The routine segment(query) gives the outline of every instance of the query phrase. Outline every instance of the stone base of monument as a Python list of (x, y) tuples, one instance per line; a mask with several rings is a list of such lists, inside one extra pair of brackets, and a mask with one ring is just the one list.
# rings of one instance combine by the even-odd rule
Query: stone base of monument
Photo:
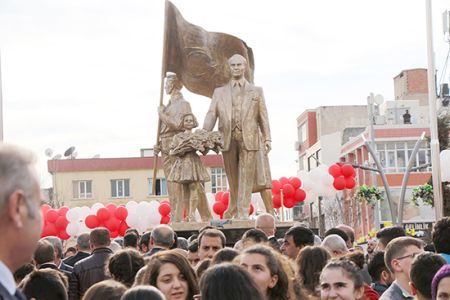
[[(254, 220), (235, 220), (231, 219), (229, 220), (212, 220), (209, 222), (181, 222), (171, 223), (170, 226), (172, 227), (179, 237), (187, 238), (194, 234), (198, 234), (199, 230), (207, 226), (211, 226), (215, 228), (219, 229), (225, 234), (227, 241), (227, 246), (233, 246), (235, 242), (237, 242), (247, 230), (254, 228), (255, 222)], [(291, 227), (293, 226), (294, 222), (276, 222), (277, 231), (276, 235), (279, 239), (283, 237), (285, 232)]]

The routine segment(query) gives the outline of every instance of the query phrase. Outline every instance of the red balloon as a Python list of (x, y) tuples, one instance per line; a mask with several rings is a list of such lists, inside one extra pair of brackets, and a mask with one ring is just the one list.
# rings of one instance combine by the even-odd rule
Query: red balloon
[(122, 206), (118, 206), (120, 207), (117, 207), (114, 213), (114, 215), (117, 219), (121, 220), (125, 220), (128, 215), (128, 211), (126, 207)]
[(170, 214), (171, 210), (171, 206), (166, 203), (160, 203), (158, 210), (161, 216), (166, 216)]
[(295, 191), (294, 187), (290, 184), (289, 183), (284, 185), (283, 186), (283, 194), (284, 198), (286, 198), (293, 197), (295, 193)]
[(353, 166), (349, 164), (346, 164), (341, 167), (342, 175), (345, 177), (350, 177), (352, 176), (354, 172), (354, 168)]
[(69, 222), (65, 216), (59, 216), (56, 221), (55, 224), (56, 228), (59, 230), (65, 230)]
[(115, 204), (110, 203), (105, 206), (111, 214), (112, 215), (114, 215), (115, 212), (117, 207)]
[(343, 176), (339, 176), (334, 179), (333, 185), (336, 190), (341, 190), (345, 189), (346, 185), (345, 177)]
[(225, 209), (228, 208), (229, 202), (229, 197), (230, 195), (228, 191), (226, 193), (225, 191), (222, 197), (221, 202), (222, 203), (225, 205)]
[(108, 229), (112, 232), (113, 231), (118, 231), (120, 227), (120, 220), (114, 217), (110, 217), (109, 219), (105, 221), (105, 225), (107, 229)]
[(286, 208), (291, 208), (295, 205), (295, 201), (294, 198), (290, 197), (285, 199), (284, 198), (284, 203), (283, 203)]
[(43, 237), (48, 236), (57, 236), (58, 234), (58, 230), (55, 225), (54, 223), (48, 223), (43, 229), (41, 233), (42, 238)]
[(70, 235), (65, 231), (67, 230), (61, 230), (60, 232), (59, 230), (58, 237), (64, 240), (66, 240), (70, 238)]
[(123, 222), (120, 222), (119, 230), (118, 231), (120, 236), (124, 236), (127, 229), (130, 228), (126, 222), (125, 221), (121, 221)]
[(297, 177), (291, 177), (289, 179), (289, 183), (295, 188), (293, 189), (297, 189), (300, 188), (302, 183), (300, 179)]
[(355, 187), (356, 186), (356, 182), (354, 178), (352, 177), (349, 177), (345, 178), (345, 186), (347, 189), (351, 189)]
[(168, 215), (164, 216), (162, 216), (160, 222), (160, 224), (169, 224), (170, 222), (170, 216)]
[(116, 238), (119, 234), (120, 233), (116, 230), (117, 231), (110, 231), (110, 237), (112, 238)]
[(42, 204), (40, 208), (41, 210), (41, 211), (45, 217), (47, 211), (51, 209), (51, 208), (52, 207), (47, 204), (43, 204), (43, 206)]
[(334, 164), (330, 166), (328, 170), (329, 174), (331, 175), (335, 178), (341, 176), (342, 176), (341, 166), (337, 164)]
[(55, 223), (59, 215), (57, 211), (53, 209), (51, 209), (47, 211), (46, 216), (46, 220), (51, 223)]
[(166, 203), (170, 205), (170, 201), (167, 199), (163, 200), (159, 203)]
[(279, 181), (283, 187), (285, 184), (289, 184), (289, 179), (285, 177), (281, 177), (279, 180)]
[(249, 216), (253, 214), (254, 212), (254, 207), (251, 203), (250, 205)]
[(58, 214), (61, 216), (66, 216), (67, 212), (69, 209), (69, 207), (65, 206), (62, 207), (58, 209)]
[(272, 180), (272, 193), (275, 194), (280, 194), (280, 190), (282, 187), (282, 183), (281, 185), (280, 181), (276, 180)]
[(276, 194), (274, 194), (272, 198), (273, 203), (273, 207), (276, 209), (280, 208), (281, 206), (281, 196)]
[(111, 215), (110, 211), (106, 208), (100, 208), (97, 212), (96, 214), (99, 221), (104, 221), (109, 219)]
[(226, 208), (226, 206), (221, 202), (215, 202), (212, 207), (214, 212), (219, 215), (221, 215), (225, 212)]
[(222, 197), (224, 193), (223, 191), (220, 191), (216, 193), (215, 196), (215, 201), (221, 201), (222, 199)]
[(300, 188), (295, 191), (295, 193), (294, 198), (295, 202), (301, 202), (305, 200), (306, 198), (306, 192), (302, 189)]
[(351, 177), (355, 177), (356, 176), (356, 172), (355, 168), (353, 168)]
[(92, 229), (97, 228), (100, 224), (100, 223), (96, 215), (88, 215), (85, 220), (85, 223), (88, 228)]

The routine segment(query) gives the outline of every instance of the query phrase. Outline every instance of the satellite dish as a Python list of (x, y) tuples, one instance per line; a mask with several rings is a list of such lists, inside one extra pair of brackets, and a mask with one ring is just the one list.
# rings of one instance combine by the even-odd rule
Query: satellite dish
[(73, 146), (69, 148), (64, 152), (64, 156), (67, 157), (71, 156), (74, 151), (75, 151), (75, 147)]
[(52, 159), (53, 160), (57, 160), (61, 159), (62, 155), (60, 154), (55, 155)]
[(384, 99), (382, 95), (379, 94), (375, 96), (374, 101), (377, 105), (381, 105), (384, 101)]
[(97, 154), (92, 157), (95, 159), (96, 159), (100, 158), (100, 154)]
[(44, 152), (47, 157), (51, 157), (53, 153), (53, 150), (50, 148), (46, 148)]

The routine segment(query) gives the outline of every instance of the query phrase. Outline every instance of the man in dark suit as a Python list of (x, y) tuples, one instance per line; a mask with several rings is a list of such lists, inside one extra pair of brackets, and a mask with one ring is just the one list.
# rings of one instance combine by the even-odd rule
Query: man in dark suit
[(73, 271), (73, 267), (70, 266), (64, 263), (62, 259), (63, 259), (63, 248), (62, 244), (61, 239), (55, 236), (48, 236), (44, 238), (52, 244), (54, 248), (54, 260), (56, 265), (57, 265), (59, 270), (62, 270), (70, 273)]
[(158, 252), (165, 250), (169, 250), (174, 242), (174, 231), (170, 226), (162, 224), (163, 225), (159, 225), (152, 230), (150, 237), (150, 251), (143, 256), (150, 256)]
[(243, 56), (235, 54), (228, 60), (232, 78), (229, 83), (224, 86), (215, 89), (210, 106), (204, 121), (203, 130), (212, 131), (218, 118), (218, 130), (222, 135), (224, 146), (222, 151), (225, 168), (230, 188), (229, 206), (223, 217), (228, 219), (235, 217), (242, 219), (248, 219), (251, 196), (255, 183), (255, 178), (258, 172), (264, 175), (265, 171), (260, 169), (256, 172), (256, 166), (258, 162), (258, 151), (264, 150), (266, 154), (271, 150), (271, 140), (268, 116), (262, 88), (255, 86), (247, 81), (244, 76), (247, 62)]
[(63, 263), (69, 266), (74, 267), (75, 263), (89, 256), (90, 255), (89, 238), (89, 233), (81, 233), (77, 238), (77, 242), (76, 247), (77, 251), (75, 255), (67, 258), (63, 260)]
[(105, 269), (108, 259), (113, 253), (109, 247), (111, 243), (109, 230), (105, 228), (95, 228), (90, 234), (90, 246), (92, 253), (90, 256), (76, 263), (75, 265), (69, 281), (69, 300), (77, 300), (82, 298), (87, 289), (96, 283), (110, 278)]
[(59, 269), (55, 262), (54, 249), (53, 245), (48, 241), (44, 239), (39, 240), (39, 241), (33, 257), (34, 264), (35, 264), (37, 269), (53, 269), (58, 271), (66, 275), (68, 280), (71, 272), (64, 270)]
[(25, 298), (21, 292), (16, 289), (13, 273), (15, 271), (24, 264), (30, 261), (41, 233), (42, 227), (42, 222), (40, 210), (40, 189), (34, 165), (36, 160), (33, 154), (20, 148), (0, 143), (0, 226), (2, 234), (2, 243), (0, 243), (0, 299), (5, 300), (24, 300)]

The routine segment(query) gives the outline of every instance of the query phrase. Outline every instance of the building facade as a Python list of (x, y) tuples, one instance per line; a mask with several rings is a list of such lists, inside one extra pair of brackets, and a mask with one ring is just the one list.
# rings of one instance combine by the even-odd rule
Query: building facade
[[(97, 202), (104, 203), (125, 204), (129, 201), (133, 200), (137, 202), (144, 201), (168, 199), (167, 184), (161, 165), (161, 159), (158, 159), (156, 182), (156, 194), (152, 192), (153, 171), (155, 160), (153, 156), (149, 157), (142, 157), (120, 158), (65, 159), (53, 160), (48, 160), (48, 170), (52, 176), (53, 186), (52, 201), (57, 206), (65, 205), (69, 207), (82, 206), (91, 206)], [(212, 180), (205, 183), (205, 191), (211, 193), (227, 190), (227, 184), (222, 157), (221, 155), (207, 155), (200, 158), (210, 174)]]

